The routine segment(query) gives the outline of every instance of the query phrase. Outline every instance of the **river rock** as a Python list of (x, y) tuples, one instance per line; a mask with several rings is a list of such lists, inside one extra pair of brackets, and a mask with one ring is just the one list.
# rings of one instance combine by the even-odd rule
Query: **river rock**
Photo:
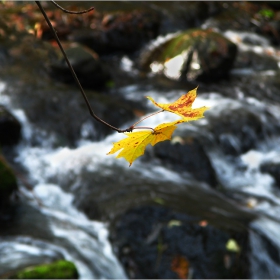
[[(280, 24), (279, 23), (279, 11), (277, 11), (277, 4), (275, 6), (271, 6), (268, 1), (262, 2), (253, 1), (251, 2), (228, 2), (224, 5), (224, 9), (220, 10), (220, 12), (207, 19), (203, 25), (206, 28), (216, 28), (222, 31), (230, 30), (234, 30), (258, 33), (263, 35), (269, 39), (273, 44), (279, 45), (280, 42), (279, 37)], [(275, 0), (275, 2), (269, 2), (272, 3), (277, 3)]]
[(274, 162), (265, 162), (267, 163), (262, 163), (260, 167), (261, 172), (270, 174), (274, 179), (275, 180), (275, 184), (279, 189), (280, 187), (280, 163)]
[[(278, 18), (274, 19), (276, 20), (272, 20), (268, 22), (263, 23), (261, 27), (260, 28), (259, 32), (263, 35), (269, 38), (272, 44), (279, 46), (280, 42), (279, 34), (280, 30), (280, 24)], [(278, 15), (277, 17), (279, 17)]]
[(0, 105), (0, 145), (13, 145), (18, 143), (21, 137), (21, 125), (15, 116), (12, 115), (4, 106)]
[(263, 54), (258, 54), (252, 51), (242, 51), (244, 52), (240, 52), (238, 56), (235, 64), (235, 68), (239, 69), (250, 68), (256, 71), (274, 70), (275, 71), (279, 69), (277, 62), (271, 55)]
[[(33, 125), (36, 132), (33, 139), (30, 139), (34, 145), (41, 143), (43, 139), (55, 137), (58, 145), (73, 144), (82, 137), (89, 139), (100, 139), (113, 131), (111, 129), (96, 121), (91, 118), (84, 101), (82, 100), (77, 86), (72, 84), (74, 80), (71, 73), (63, 63), (57, 63), (61, 55), (58, 48), (53, 47), (50, 43), (39, 40), (33, 36), (24, 32), (18, 32), (5, 39), (3, 47), (9, 52), (9, 62), (3, 70), (0, 66), (0, 73), (3, 80), (9, 84), (7, 91), (7, 95), (12, 99), (13, 105), (23, 110), (29, 122)], [(124, 99), (119, 96), (108, 95), (88, 90), (87, 95), (89, 101), (93, 109), (97, 116), (117, 127), (134, 118), (133, 108), (131, 104), (126, 103)], [(92, 87), (98, 85), (104, 85), (107, 81), (108, 73), (95, 53), (82, 46), (76, 48), (72, 46), (73, 59), (80, 70), (80, 74), (81, 82)], [(63, 79), (71, 82), (71, 85), (56, 82), (50, 77), (50, 73), (58, 79)], [(50, 66), (58, 64), (60, 68), (54, 73)], [(0, 129), (0, 137), (8, 137), (13, 134), (2, 134)], [(97, 76), (98, 80), (95, 79), (94, 72)]]
[(183, 30), (189, 28), (194, 28), (200, 26), (205, 20), (207, 18), (223, 9), (221, 3), (217, 2), (189, 1), (178, 1), (174, 2), (160, 1), (153, 2), (147, 2), (151, 9), (153, 9), (159, 12), (161, 17), (161, 21), (160, 34), (166, 34), (175, 32), (179, 30)]
[[(72, 44), (65, 48), (65, 52), (80, 81), (81, 85), (88, 88), (96, 88), (104, 86), (110, 79), (110, 76), (107, 70), (103, 65), (96, 53), (88, 48), (78, 44)], [(65, 83), (75, 83), (73, 76), (68, 67), (65, 60), (61, 54), (61, 59), (51, 65), (51, 76), (56, 79)]]
[(161, 142), (154, 146), (154, 154), (156, 158), (159, 158), (164, 166), (168, 166), (172, 169), (178, 171), (186, 171), (193, 175), (195, 179), (205, 182), (214, 187), (218, 184), (217, 183), (215, 172), (207, 155), (204, 150), (204, 146), (200, 143), (199, 136), (190, 135), (183, 138), (181, 136), (176, 142), (176, 137), (174, 142), (167, 141)]
[(136, 10), (131, 12), (123, 12), (107, 13), (102, 19), (101, 24), (96, 22), (95, 28), (86, 28), (79, 30), (73, 32), (69, 39), (73, 41), (81, 43), (91, 48), (99, 54), (106, 54), (119, 51), (126, 52), (133, 52), (139, 49), (147, 41), (156, 37), (158, 33), (159, 23), (159, 18), (156, 13), (145, 11)]
[[(206, 220), (201, 220), (197, 217), (176, 212), (164, 207), (158, 206), (144, 206), (131, 209), (121, 216), (116, 225), (115, 232), (112, 236), (113, 243), (118, 249), (118, 255), (130, 278), (155, 279), (208, 279), (215, 278), (219, 279), (230, 278), (248, 278), (249, 274), (248, 257), (248, 237), (246, 233), (228, 232), (214, 227), (208, 224)], [(235, 242), (240, 249), (233, 250), (226, 245), (230, 242)]]
[[(40, 137), (51, 140), (51, 137), (55, 136), (55, 145), (75, 145), (76, 141), (83, 139), (93, 140), (102, 139), (107, 135), (112, 133), (112, 129), (97, 121), (91, 117), (85, 104), (78, 90), (64, 86), (61, 88), (51, 85), (46, 84), (39, 88), (35, 87), (32, 91), (27, 88), (22, 90), (25, 96), (18, 91), (16, 98), (24, 109), (29, 120), (38, 131), (33, 140), (35, 145), (40, 144)], [(114, 126), (118, 127), (122, 126), (126, 122), (133, 120), (135, 117), (133, 109), (123, 98), (116, 96), (104, 94), (100, 94), (92, 91), (87, 91), (87, 96), (92, 108), (97, 116)], [(28, 102), (24, 101), (29, 97)], [(44, 132), (40, 131), (42, 128)]]
[[(64, 193), (58, 186), (50, 185), (42, 185), (35, 188), (34, 192), (30, 194), (31, 199), (36, 197), (36, 201), (30, 205), (29, 195), (24, 196), (25, 191), (16, 205), (15, 214), (11, 220), (5, 223), (1, 223), (0, 230), (0, 277), (5, 279), (19, 271), (29, 267), (51, 263), (61, 260), (71, 260), (77, 267), (79, 273), (79, 277), (83, 279), (125, 279), (126, 277), (124, 272), (112, 251), (107, 236), (107, 229), (103, 224), (85, 219), (73, 206), (69, 194)], [(70, 265), (71, 271), (76, 274), (72, 265)], [(50, 274), (44, 277), (50, 279)], [(77, 236), (83, 236), (83, 238), (77, 238)], [(65, 274), (62, 278), (67, 278)]]
[(221, 103), (209, 111), (207, 117), (208, 122), (207, 129), (210, 133), (212, 133), (215, 140), (218, 144), (221, 150), (227, 155), (239, 155), (252, 149), (256, 149), (261, 141), (265, 140), (268, 137), (280, 132), (278, 121), (271, 113), (264, 108), (258, 107), (253, 104), (238, 102), (239, 101), (228, 100)]
[[(224, 110), (223, 115), (216, 119), (210, 117), (210, 121), (212, 125), (210, 125), (210, 130), (215, 136), (221, 148), (225, 154), (238, 155), (247, 152), (248, 150), (256, 148), (256, 144), (260, 140), (260, 136), (264, 137), (262, 131), (263, 127), (258, 117), (254, 115), (254, 113), (247, 111), (244, 107), (244, 110)], [(240, 128), (240, 123), (242, 127)]]
[(8, 217), (7, 214), (9, 215), (9, 212), (10, 200), (12, 196), (17, 190), (18, 186), (17, 185), (17, 180), (13, 171), (6, 161), (4, 157), (0, 155), (0, 179), (1, 177), (0, 184), (0, 219), (5, 219)]
[(207, 27), (217, 28), (222, 31), (228, 30), (255, 31), (256, 29), (256, 24), (253, 18), (260, 8), (260, 4), (256, 2), (228, 2), (225, 4), (223, 4), (223, 9), (218, 13), (209, 18), (203, 25), (204, 27), (209, 28)]
[(272, 44), (277, 45), (279, 45), (280, 43), (279, 33), (280, 29), (279, 16), (279, 9), (277, 12), (277, 6), (273, 7), (267, 3), (269, 5), (259, 5), (259, 7), (258, 12), (255, 13), (253, 21), (257, 27), (256, 32), (261, 34), (265, 36), (270, 40)]
[(172, 36), (170, 35), (158, 42), (156, 41), (147, 48), (142, 54), (140, 60), (140, 67), (145, 70), (151, 69), (151, 70), (160, 72), (169, 77), (178, 80), (191, 80), (212, 81), (227, 77), (234, 63), (237, 52), (237, 46), (220, 34), (215, 32), (210, 29), (191, 29)]

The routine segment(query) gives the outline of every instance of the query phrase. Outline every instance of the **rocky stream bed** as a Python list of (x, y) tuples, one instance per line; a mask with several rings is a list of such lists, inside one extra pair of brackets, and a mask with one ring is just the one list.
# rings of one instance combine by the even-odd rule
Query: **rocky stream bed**
[[(146, 153), (129, 167), (126, 161), (107, 155), (113, 144), (124, 136), (109, 129), (91, 118), (68, 69), (35, 3), (6, 2), (0, 4), (0, 232), (0, 278), (132, 278), (177, 279), (193, 278), (242, 279), (280, 278), (280, 99), (280, 11), (277, 2), (133, 2), (88, 2), (61, 2), (65, 8), (79, 10), (95, 6), (95, 11), (81, 16), (64, 14), (49, 2), (43, 2), (95, 112), (98, 116), (117, 127), (126, 128), (156, 109), (144, 96), (149, 96), (162, 103), (171, 102), (198, 85), (198, 96), (193, 106), (210, 106), (203, 119), (179, 125), (172, 139), (147, 148)], [(164, 112), (144, 121), (143, 125), (154, 127), (160, 123), (175, 120), (171, 113)]]

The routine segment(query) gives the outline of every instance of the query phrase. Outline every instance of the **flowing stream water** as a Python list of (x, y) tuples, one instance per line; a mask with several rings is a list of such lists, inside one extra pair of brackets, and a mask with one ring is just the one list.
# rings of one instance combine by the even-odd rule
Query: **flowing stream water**
[[(38, 131), (28, 119), (23, 109), (14, 105), (9, 96), (9, 92), (14, 87), (4, 80), (0, 85), (0, 103), (6, 106), (21, 122), (23, 129), (23, 138), (16, 148), (16, 161), (23, 166), (33, 187), (33, 192), (28, 191), (25, 185), (20, 182), (21, 204), (15, 219), (4, 235), (0, 237), (0, 274), (29, 265), (64, 258), (72, 261), (77, 265), (80, 278), (126, 278), (125, 272), (114, 254), (112, 247), (108, 239), (108, 229), (106, 223), (88, 219), (77, 207), (88, 195), (96, 195), (101, 210), (112, 219), (125, 209), (157, 197), (168, 198), (174, 206), (178, 201), (175, 195), (182, 195), (186, 202), (183, 208), (192, 213), (202, 216), (212, 212), (217, 223), (225, 223), (236, 228), (244, 226), (241, 219), (247, 219), (249, 231), (251, 251), (251, 278), (280, 278), (280, 266), (278, 261), (280, 257), (280, 190), (274, 187), (274, 177), (260, 171), (260, 165), (265, 162), (273, 161), (279, 162), (280, 146), (280, 135), (270, 135), (259, 141), (257, 146), (233, 159), (223, 154), (214, 142), (212, 134), (207, 130), (211, 117), (219, 117), (224, 110), (248, 110), (255, 113), (263, 127), (271, 126), (265, 114), (268, 110), (276, 121), (280, 121), (280, 108), (279, 104), (247, 96), (238, 83), (233, 90), (238, 98), (226, 97), (217, 90), (209, 91), (199, 90), (199, 96), (193, 106), (207, 106), (211, 108), (203, 119), (191, 124), (184, 124), (178, 128), (178, 136), (186, 130), (206, 138), (209, 144), (206, 152), (214, 169), (220, 185), (230, 194), (230, 198), (227, 202), (224, 195), (192, 177), (188, 172), (178, 172), (165, 166), (155, 159), (147, 160), (139, 159), (129, 168), (128, 163), (121, 159), (106, 155), (110, 150), (113, 143), (123, 138), (121, 134), (113, 133), (100, 141), (90, 141), (85, 138), (92, 127), (88, 127), (86, 123), (81, 126), (81, 136), (76, 147), (54, 147), (52, 137), (47, 135), (42, 129), (41, 134), (35, 135)], [(159, 102), (165, 103), (174, 100), (185, 92), (180, 90), (172, 90), (165, 94), (155, 88), (143, 89), (137, 84), (120, 89), (119, 93), (129, 100), (142, 99), (145, 95), (149, 95)], [(252, 50), (261, 53), (268, 47), (274, 53), (278, 52), (261, 37), (254, 38), (254, 34), (226, 32), (230, 38), (246, 36), (260, 41), (260, 47)], [(171, 114), (165, 113), (156, 115), (140, 124), (151, 126), (177, 119)], [(254, 69), (247, 69), (247, 73), (253, 80), (260, 76), (276, 76), (277, 70), (256, 73)], [(236, 150), (240, 144), (234, 134), (224, 135)], [(131, 62), (126, 58), (122, 60), (124, 69), (131, 71)], [(264, 237), (274, 245), (274, 254), (268, 250)], [(232, 76), (244, 75), (244, 70), (233, 69)], [(239, 46), (241, 50), (248, 50), (249, 46), (241, 42)], [(36, 136), (41, 145), (34, 145), (31, 140)]]

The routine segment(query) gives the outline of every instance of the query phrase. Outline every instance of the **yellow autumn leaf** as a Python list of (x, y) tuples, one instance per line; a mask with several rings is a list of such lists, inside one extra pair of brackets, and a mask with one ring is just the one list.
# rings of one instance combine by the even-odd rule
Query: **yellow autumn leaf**
[(170, 140), (173, 133), (176, 128), (176, 124), (178, 124), (185, 121), (181, 120), (178, 120), (173, 122), (168, 123), (164, 123), (159, 125), (155, 128), (154, 129), (154, 133), (153, 131), (149, 132), (153, 135), (153, 137), (151, 141), (151, 145), (153, 146), (159, 142), (167, 140)]
[(114, 143), (112, 148), (108, 155), (113, 154), (118, 151), (121, 150), (119, 154), (115, 158), (119, 158), (124, 157), (131, 165), (135, 159), (143, 155), (146, 147), (149, 144), (153, 145), (153, 146), (159, 142), (166, 140), (170, 140), (173, 132), (176, 128), (176, 124), (184, 121), (179, 120), (173, 122), (160, 124), (152, 130), (148, 130), (137, 132), (131, 132), (123, 133), (128, 137), (119, 141)]
[(197, 88), (195, 88), (179, 98), (179, 99), (172, 103), (162, 104), (164, 103), (159, 103), (155, 102), (152, 98), (148, 96), (147, 98), (153, 102), (153, 104), (162, 109), (176, 114), (180, 116), (186, 121), (196, 120), (203, 117), (203, 113), (209, 108), (207, 107), (196, 108), (194, 109), (193, 110), (192, 105), (196, 97), (196, 94)]
[[(182, 96), (176, 101), (172, 103), (164, 104), (155, 102), (151, 97), (146, 97), (150, 100), (157, 106), (164, 110), (169, 111), (178, 115), (183, 118), (173, 122), (160, 124), (156, 128), (148, 130), (137, 132), (129, 132), (123, 133), (128, 137), (113, 144), (113, 148), (111, 150), (108, 154), (113, 154), (120, 151), (116, 158), (120, 158), (122, 157), (129, 162), (131, 167), (134, 160), (144, 154), (147, 145), (150, 144), (153, 146), (159, 142), (166, 140), (170, 140), (173, 133), (176, 128), (177, 124), (194, 120), (198, 119), (203, 117), (203, 113), (209, 108), (203, 107), (195, 109), (191, 108), (196, 96), (197, 87), (195, 89)], [(133, 125), (131, 129), (138, 129), (134, 126), (148, 117), (146, 117)], [(151, 114), (149, 117), (153, 115), (162, 112), (161, 111)]]

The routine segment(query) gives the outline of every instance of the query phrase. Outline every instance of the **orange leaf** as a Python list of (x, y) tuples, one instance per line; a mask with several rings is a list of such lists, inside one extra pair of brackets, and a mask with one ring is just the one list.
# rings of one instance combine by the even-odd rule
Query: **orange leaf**
[(181, 120), (169, 123), (164, 123), (159, 125), (153, 130), (147, 130), (139, 132), (133, 132), (125, 133), (128, 137), (119, 141), (114, 143), (111, 151), (107, 154), (113, 154), (121, 149), (121, 151), (117, 156), (117, 158), (124, 157), (131, 165), (135, 159), (144, 154), (145, 149), (148, 144), (154, 145), (162, 141), (166, 140), (170, 140), (173, 132), (176, 128), (176, 124), (180, 123)]
[(173, 271), (177, 274), (180, 279), (186, 279), (188, 278), (189, 268), (189, 263), (185, 257), (181, 256), (177, 256), (173, 258), (171, 266), (172, 271)]
[(192, 105), (196, 97), (196, 94), (197, 88), (195, 88), (179, 98), (179, 99), (172, 103), (170, 103), (164, 104), (155, 102), (151, 97), (146, 97), (153, 102), (153, 104), (162, 109), (176, 114), (180, 116), (185, 120), (183, 121), (189, 121), (198, 119), (203, 117), (203, 113), (208, 109), (207, 107), (203, 107), (194, 109), (192, 109)]

